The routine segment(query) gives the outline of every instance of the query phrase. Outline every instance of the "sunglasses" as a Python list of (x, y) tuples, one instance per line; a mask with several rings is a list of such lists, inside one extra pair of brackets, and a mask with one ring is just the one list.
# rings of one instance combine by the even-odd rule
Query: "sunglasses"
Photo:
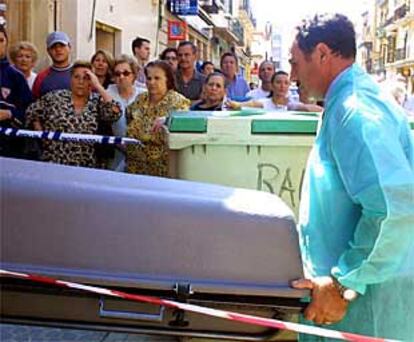
[(117, 77), (120, 77), (122, 75), (125, 77), (127, 77), (133, 73), (130, 71), (125, 71), (127, 70), (120, 72), (118, 71), (113, 74)]

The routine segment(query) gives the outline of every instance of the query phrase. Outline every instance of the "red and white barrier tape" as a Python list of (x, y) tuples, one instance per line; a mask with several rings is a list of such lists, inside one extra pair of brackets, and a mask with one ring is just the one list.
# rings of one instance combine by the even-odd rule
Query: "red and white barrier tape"
[(208, 308), (196, 305), (177, 302), (154, 297), (131, 294), (125, 292), (113, 290), (55, 279), (48, 277), (22, 273), (13, 272), (0, 269), (0, 276), (7, 277), (11, 277), (24, 279), (36, 282), (71, 288), (98, 294), (103, 295), (121, 298), (128, 300), (166, 306), (174, 308), (206, 315), (258, 326), (287, 330), (299, 333), (315, 335), (322, 337), (334, 338), (347, 341), (366, 342), (396, 342), (396, 340), (385, 339), (365, 336), (351, 333), (337, 331), (295, 323), (281, 321), (279, 320), (265, 318), (228, 311)]

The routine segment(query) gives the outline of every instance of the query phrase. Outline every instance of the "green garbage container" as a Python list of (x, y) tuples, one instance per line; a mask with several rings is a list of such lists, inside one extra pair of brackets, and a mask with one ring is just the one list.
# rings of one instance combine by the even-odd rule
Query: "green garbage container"
[(172, 113), (169, 123), (169, 140), (171, 176), (175, 178), (198, 181), (271, 192), (278, 195), (298, 214), (301, 185), (308, 155), (313, 144), (319, 120), (317, 114), (313, 113), (276, 112), (272, 113), (255, 112), (250, 110), (247, 114), (234, 112), (204, 112)]

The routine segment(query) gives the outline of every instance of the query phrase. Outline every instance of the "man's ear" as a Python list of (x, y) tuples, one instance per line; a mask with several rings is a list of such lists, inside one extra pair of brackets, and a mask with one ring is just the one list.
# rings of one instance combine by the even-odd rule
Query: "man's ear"
[(317, 54), (316, 58), (319, 59), (320, 63), (325, 64), (330, 58), (332, 54), (332, 50), (324, 43), (318, 43), (315, 48), (315, 51), (317, 51)]

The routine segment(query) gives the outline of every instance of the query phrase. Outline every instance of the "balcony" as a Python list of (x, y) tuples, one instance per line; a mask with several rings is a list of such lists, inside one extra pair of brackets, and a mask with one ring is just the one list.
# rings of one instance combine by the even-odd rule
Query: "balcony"
[(390, 49), (387, 54), (386, 59), (386, 63), (394, 63), (395, 61), (395, 52), (391, 49)]
[(230, 22), (230, 29), (237, 38), (238, 40), (238, 44), (239, 46), (243, 46), (244, 44), (244, 29), (242, 25), (239, 20), (236, 19)]
[(225, 8), (224, 1), (222, 0), (199, 0), (199, 4), (201, 8), (207, 12), (209, 14), (218, 14), (220, 9), (224, 10), (223, 9)]
[(395, 54), (395, 61), (398, 61), (406, 59), (406, 49), (404, 48), (399, 48), (401, 49), (396, 49)]

